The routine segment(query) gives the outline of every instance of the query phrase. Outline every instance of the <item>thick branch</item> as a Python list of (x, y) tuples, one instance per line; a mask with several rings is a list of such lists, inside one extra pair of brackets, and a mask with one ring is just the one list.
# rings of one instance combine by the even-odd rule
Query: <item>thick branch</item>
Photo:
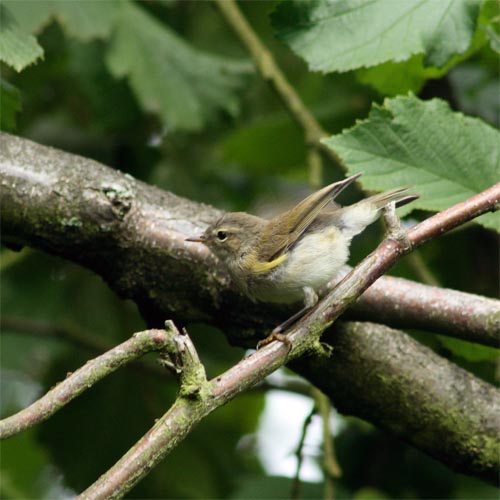
[[(424, 285), (399, 278), (387, 276), (376, 281), (358, 300), (354, 309), (348, 312), (349, 317), (380, 322), (399, 328), (413, 328), (431, 331), (473, 342), (498, 348), (500, 329), (500, 305), (498, 301), (477, 296), (453, 290)], [(394, 300), (396, 294), (398, 299)]]
[[(338, 325), (322, 339), (333, 346), (332, 356), (302, 357), (291, 365), (295, 370), (306, 375), (317, 387), (330, 396), (335, 406), (340, 412), (361, 417), (394, 434), (445, 463), (455, 470), (469, 474), (473, 473), (493, 483), (498, 483), (499, 450), (500, 398), (498, 390), (437, 355), (402, 332), (371, 323), (344, 323)], [(411, 352), (411, 363), (407, 354)]]
[[(128, 176), (90, 160), (42, 146), (7, 134), (1, 134), (0, 168), (2, 241), (14, 245), (29, 245), (79, 263), (100, 274), (117, 293), (136, 302), (151, 325), (161, 327), (166, 316), (178, 321), (210, 321), (234, 335), (232, 341), (242, 344), (241, 328), (249, 333), (248, 344), (254, 344), (262, 332), (283, 320), (291, 310), (265, 305), (254, 305), (234, 291), (227, 275), (204, 246), (185, 243), (185, 236), (200, 233), (207, 223), (221, 215), (216, 209), (189, 201), (147, 185)], [(489, 345), (496, 345), (500, 329), (500, 306), (498, 301), (458, 292), (421, 285), (404, 280), (384, 277), (366, 291), (359, 305), (350, 310), (350, 317), (384, 322), (397, 327), (417, 327)]]
[[(252, 386), (286, 362), (297, 360), (306, 354), (314, 354), (313, 366), (320, 360), (327, 360), (328, 366), (331, 351), (318, 342), (322, 334), (358, 296), (403, 255), (441, 232), (456, 226), (458, 220), (465, 221), (493, 209), (500, 200), (500, 183), (496, 188), (488, 190), (473, 197), (445, 212), (428, 219), (423, 230), (419, 224), (406, 235), (399, 233), (400, 238), (386, 240), (347, 275), (320, 303), (314, 310), (287, 331), (291, 346), (276, 341), (242, 361), (211, 383), (211, 387), (197, 391), (196, 403), (179, 398), (169, 412), (116, 464), (83, 494), (82, 498), (114, 498), (117, 485), (127, 485), (126, 492), (161, 459), (196, 423), (213, 410)], [(498, 410), (500, 406), (500, 394), (496, 389), (440, 358), (431, 351), (415, 343), (413, 354), (421, 354), (416, 366), (429, 372), (410, 391), (406, 387), (418, 374), (418, 370), (409, 370), (405, 367), (407, 351), (401, 349), (392, 361), (396, 374), (383, 368), (379, 382), (389, 387), (388, 397), (383, 410), (377, 410), (390, 430), (393, 412), (399, 417), (393, 430), (432, 455), (438, 456), (450, 466), (493, 482), (498, 480), (497, 474), (499, 459)], [(414, 437), (413, 420), (401, 418), (408, 407), (413, 408), (408, 402), (420, 403), (420, 416), (425, 418), (418, 419), (421, 431)], [(454, 419), (445, 418), (451, 410), (460, 418), (464, 409), (471, 413), (464, 419), (468, 424), (457, 429)], [(442, 440), (434, 433), (435, 429), (446, 430), (451, 438), (444, 450), (435, 447), (442, 444)], [(450, 380), (461, 382), (451, 398), (446, 393)], [(446, 375), (446, 385), (442, 387), (435, 383), (436, 373)], [(485, 413), (477, 411), (478, 399), (490, 406)], [(367, 363), (371, 378), (378, 366)], [(427, 399), (425, 392), (430, 381), (431, 400)], [(459, 445), (466, 434), (469, 446)], [(364, 402), (370, 402), (371, 396), (364, 396)], [(380, 399), (376, 397), (375, 406), (380, 406)], [(179, 438), (173, 439), (172, 429)], [(389, 349), (384, 344), (384, 356)], [(395, 342), (398, 351), (402, 346)], [(389, 408), (389, 416), (385, 412), (385, 408)], [(407, 377), (400, 376), (402, 371)]]

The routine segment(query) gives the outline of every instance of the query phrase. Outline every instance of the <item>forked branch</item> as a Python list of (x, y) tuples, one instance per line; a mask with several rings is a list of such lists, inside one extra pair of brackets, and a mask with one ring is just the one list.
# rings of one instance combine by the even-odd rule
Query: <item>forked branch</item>
[[(496, 208), (500, 200), (500, 183), (474, 197), (426, 220), (409, 231), (404, 244), (399, 240), (386, 240), (344, 278), (340, 284), (307, 316), (287, 332), (293, 343), (292, 348), (279, 342), (274, 342), (241, 361), (237, 365), (208, 383), (203, 391), (198, 391), (199, 398), (191, 399), (181, 396), (172, 407), (128, 453), (81, 495), (82, 499), (120, 498), (172, 449), (202, 418), (260, 381), (285, 363), (297, 360), (307, 353), (304, 363), (313, 358), (328, 360), (329, 353), (319, 341), (322, 333), (362, 292), (400, 258), (415, 247), (464, 222)], [(497, 390), (441, 358), (425, 348), (413, 346), (412, 340), (403, 335), (400, 343), (408, 343), (408, 350), (415, 349), (422, 352), (421, 357), (430, 359), (434, 370), (446, 371), (450, 375), (465, 382), (459, 392), (466, 387), (475, 387), (473, 392), (460, 394), (462, 409), (473, 398), (472, 414), (463, 416), (467, 423), (465, 436), (462, 425), (458, 433), (455, 422), (441, 418), (448, 411), (458, 411), (456, 391), (445, 400), (449, 407), (436, 408), (437, 385), (433, 377), (423, 377), (426, 385), (416, 392), (410, 391), (394, 383), (391, 389), (392, 393), (400, 391), (402, 397), (407, 393), (407, 398), (421, 397), (427, 389), (431, 394), (435, 410), (426, 413), (420, 425), (446, 429), (448, 444), (453, 453), (446, 453), (446, 461), (450, 466), (469, 473), (474, 473), (494, 483), (497, 477), (499, 437), (496, 428), (500, 398)], [(417, 444), (432, 455), (439, 456), (442, 450), (423, 438)], [(400, 397), (396, 395), (396, 403), (389, 400), (385, 411), (399, 411)], [(466, 440), (468, 435), (474, 435), (474, 446), (453, 446)], [(384, 348), (393, 358), (400, 357), (390, 351), (390, 343)], [(476, 418), (479, 404), (484, 411), (480, 419)], [(413, 435), (402, 433), (411, 443)], [(404, 364), (398, 363), (398, 369), (404, 373)], [(400, 432), (405, 425), (397, 419)]]

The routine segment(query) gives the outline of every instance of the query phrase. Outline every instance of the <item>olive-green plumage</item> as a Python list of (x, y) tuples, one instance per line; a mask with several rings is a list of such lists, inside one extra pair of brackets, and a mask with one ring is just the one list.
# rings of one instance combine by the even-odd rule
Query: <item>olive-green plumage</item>
[(414, 200), (417, 195), (408, 195), (408, 188), (400, 188), (372, 196), (348, 207), (341, 207), (332, 201), (339, 193), (358, 178), (358, 174), (339, 182), (329, 185), (310, 195), (290, 210), (269, 220), (240, 212), (227, 214), (206, 229), (203, 235), (189, 240), (203, 242), (226, 266), (240, 290), (253, 300), (290, 303), (303, 300), (308, 308), (315, 304), (318, 293), (335, 275), (348, 260), (350, 240), (378, 217), (382, 208), (394, 201), (398, 206)]

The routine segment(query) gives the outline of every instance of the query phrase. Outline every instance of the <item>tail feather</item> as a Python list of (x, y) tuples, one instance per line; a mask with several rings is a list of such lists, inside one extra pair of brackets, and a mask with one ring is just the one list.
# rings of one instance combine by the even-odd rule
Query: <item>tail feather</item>
[(418, 198), (418, 195), (408, 193), (409, 187), (403, 187), (375, 195), (361, 201), (353, 205), (341, 208), (341, 219), (342, 231), (345, 236), (350, 239), (362, 231), (379, 217), (382, 208), (394, 201), (397, 207), (404, 205)]
[(396, 202), (396, 207), (402, 206), (418, 198), (419, 196), (415, 194), (409, 194), (408, 191), (411, 188), (405, 187), (401, 187), (385, 192), (372, 196), (366, 199), (361, 201), (360, 203), (371, 203), (375, 208), (380, 209), (392, 202)]

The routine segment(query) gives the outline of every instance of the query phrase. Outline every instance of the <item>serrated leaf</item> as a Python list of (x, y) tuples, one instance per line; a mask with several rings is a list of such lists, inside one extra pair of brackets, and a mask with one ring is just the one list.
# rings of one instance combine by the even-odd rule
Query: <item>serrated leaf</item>
[(123, 4), (116, 32), (107, 56), (107, 63), (111, 72), (118, 77), (127, 76), (140, 102), (146, 110), (159, 114), (169, 129), (199, 130), (221, 109), (233, 115), (237, 113), (239, 107), (237, 91), (243, 84), (243, 75), (251, 69), (248, 64), (213, 55), (196, 50), (166, 26), (160, 23), (138, 6), (128, 2)]
[(412, 56), (409, 60), (401, 62), (394, 62), (390, 61), (368, 68), (361, 68), (356, 71), (356, 75), (361, 82), (370, 85), (383, 95), (390, 96), (394, 96), (400, 94), (405, 94), (409, 92), (418, 93), (424, 85), (428, 79), (437, 79), (441, 78), (449, 72), (452, 68), (468, 58), (474, 53), (481, 48), (485, 41), (485, 36), (483, 32), (479, 30), (476, 33), (470, 46), (464, 53), (455, 55), (449, 59), (445, 65), (439, 68), (432, 66), (426, 66), (424, 54), (419, 54)]
[(36, 61), (38, 58), (43, 57), (43, 50), (34, 37), (23, 30), (21, 28), (8, 8), (4, 5), (0, 5), (0, 60), (12, 67), (18, 72)]
[(465, 52), (472, 40), (479, 11), (479, 2), (475, 0), (407, 0), (403, 1), (385, 0), (317, 0), (305, 2), (301, 0), (286, 0), (280, 4), (272, 15), (272, 22), (278, 37), (290, 46), (292, 50), (306, 60), (311, 70), (324, 72), (341, 71), (373, 66), (388, 61), (399, 62), (407, 60), (415, 54), (425, 54), (425, 65), (441, 67), (455, 54)]
[(13, 131), (16, 125), (16, 113), (21, 110), (21, 102), (19, 90), (0, 77), (0, 130)]
[[(415, 191), (420, 194), (420, 198), (400, 210), (404, 213), (416, 208), (434, 211), (443, 210), (480, 192), (498, 182), (500, 170), (500, 135), (498, 131), (477, 118), (471, 118), (452, 111), (446, 102), (438, 99), (422, 101), (413, 96), (385, 99), (383, 106), (375, 105), (366, 120), (360, 122), (351, 129), (323, 141), (340, 155), (346, 164), (350, 173), (365, 172), (360, 181), (367, 189), (382, 190), (402, 185), (415, 186)], [(499, 230), (499, 214), (486, 214), (474, 220), (489, 228)]]

